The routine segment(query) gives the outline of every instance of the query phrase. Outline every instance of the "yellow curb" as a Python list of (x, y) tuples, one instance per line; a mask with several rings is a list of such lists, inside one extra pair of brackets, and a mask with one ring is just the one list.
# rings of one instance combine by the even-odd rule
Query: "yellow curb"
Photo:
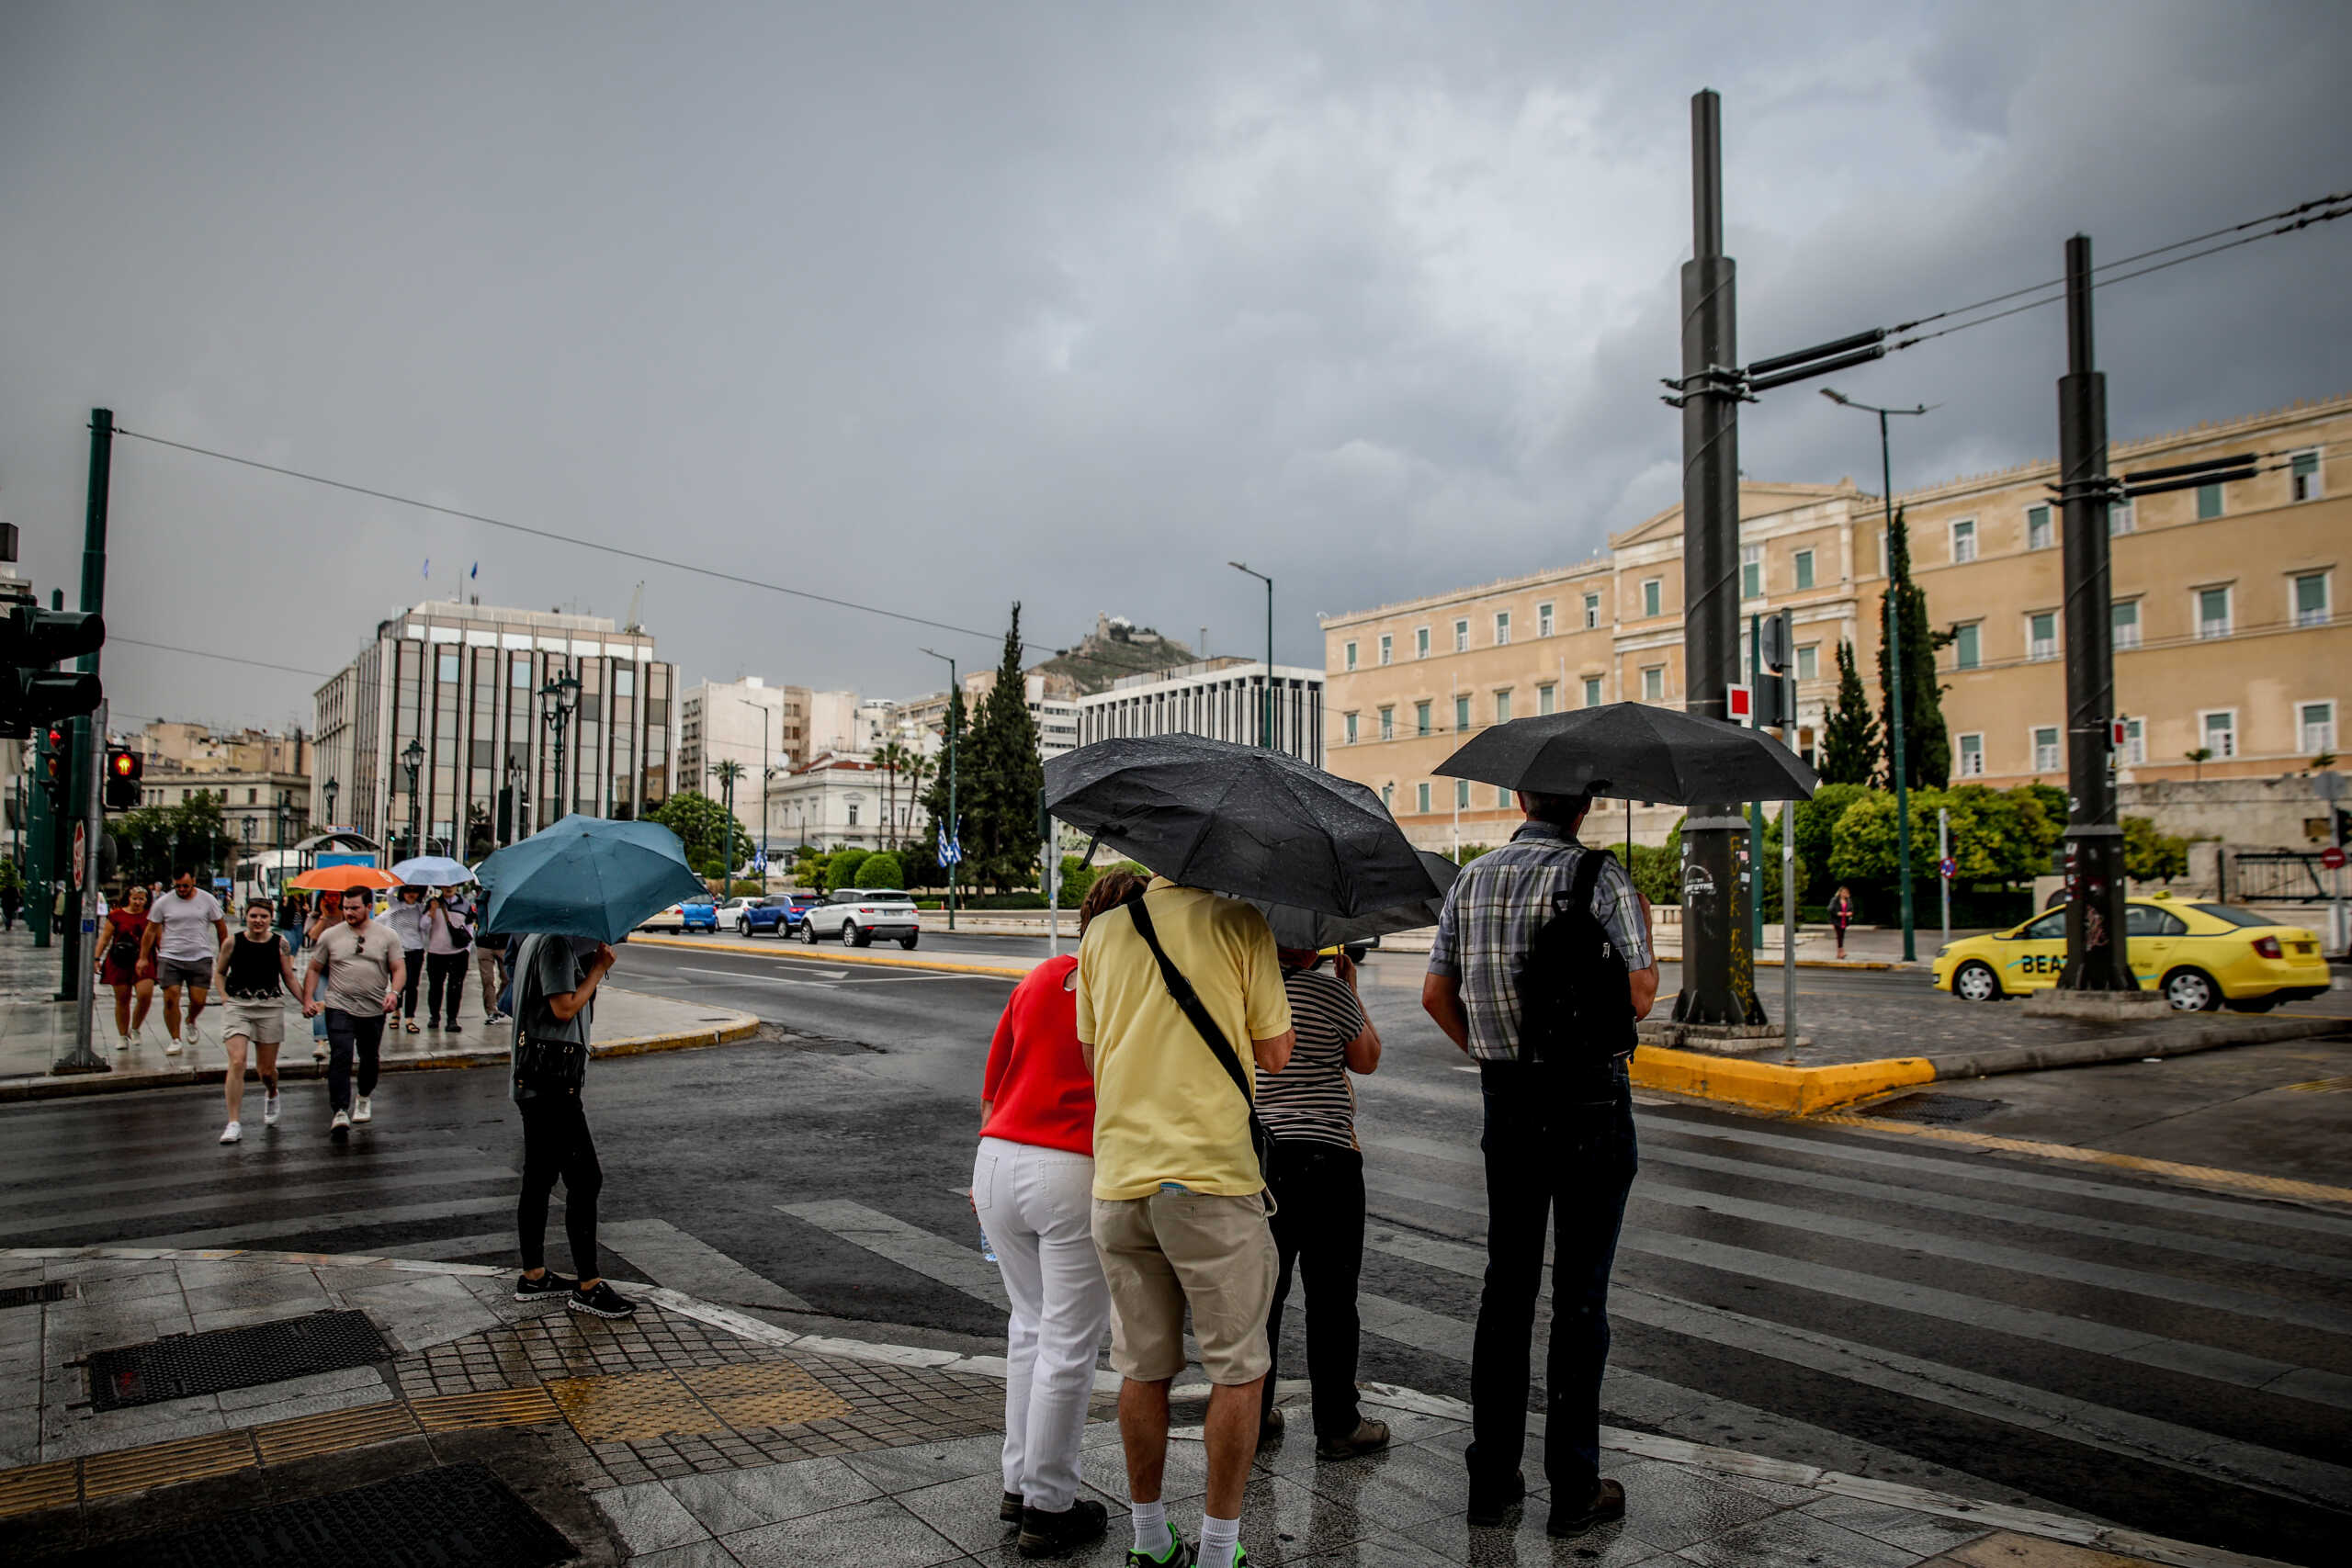
[(1804, 1067), (1645, 1045), (1636, 1049), (1631, 1066), (1631, 1081), (1637, 1087), (1800, 1116), (1823, 1111), (1901, 1087), (1934, 1081), (1935, 1066), (1926, 1058), (1909, 1057)]
[(1021, 979), (1032, 972), (1027, 968), (866, 953), (850, 950), (829, 952), (822, 948), (794, 950), (778, 945), (775, 950), (749, 950), (747, 944), (640, 934), (632, 937), (632, 942), (662, 947), (702, 950), (773, 960), (820, 963), (832, 967), (844, 964), (945, 971)]

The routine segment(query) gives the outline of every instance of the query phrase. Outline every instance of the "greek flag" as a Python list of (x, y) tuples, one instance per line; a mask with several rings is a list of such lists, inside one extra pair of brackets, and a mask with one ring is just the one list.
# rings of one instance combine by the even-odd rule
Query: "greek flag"
[(942, 865), (955, 865), (961, 862), (960, 836), (951, 839), (946, 832), (944, 824), (941, 824), (938, 829), (938, 846), (936, 858)]

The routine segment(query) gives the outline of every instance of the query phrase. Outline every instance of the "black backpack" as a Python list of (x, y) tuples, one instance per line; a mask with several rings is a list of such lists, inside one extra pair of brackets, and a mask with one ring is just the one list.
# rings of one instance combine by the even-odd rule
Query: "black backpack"
[(1572, 1068), (1603, 1069), (1633, 1052), (1638, 1041), (1624, 955), (1591, 908), (1601, 867), (1611, 858), (1607, 850), (1586, 849), (1579, 859), (1568, 890), (1553, 895), (1553, 917), (1536, 931), (1519, 976), (1521, 1060), (1551, 1063)]

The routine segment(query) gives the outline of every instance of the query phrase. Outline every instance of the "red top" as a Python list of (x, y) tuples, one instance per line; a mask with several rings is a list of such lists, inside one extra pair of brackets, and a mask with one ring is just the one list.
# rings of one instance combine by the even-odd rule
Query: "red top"
[(987, 1066), (982, 1097), (993, 1105), (981, 1135), (1091, 1156), (1095, 1108), (1094, 1085), (1086, 1068), (1075, 1026), (1075, 995), (1064, 985), (1078, 964), (1074, 955), (1051, 959), (1037, 966), (1016, 987), (998, 1024)]

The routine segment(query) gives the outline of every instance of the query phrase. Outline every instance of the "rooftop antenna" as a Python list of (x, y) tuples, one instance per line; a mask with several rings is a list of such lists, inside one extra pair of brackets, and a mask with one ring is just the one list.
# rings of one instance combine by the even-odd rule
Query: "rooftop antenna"
[(642, 634), (641, 615), (642, 599), (645, 583), (643, 580), (639, 580), (635, 586), (626, 619), (622, 627), (623, 632), (632, 634)]

